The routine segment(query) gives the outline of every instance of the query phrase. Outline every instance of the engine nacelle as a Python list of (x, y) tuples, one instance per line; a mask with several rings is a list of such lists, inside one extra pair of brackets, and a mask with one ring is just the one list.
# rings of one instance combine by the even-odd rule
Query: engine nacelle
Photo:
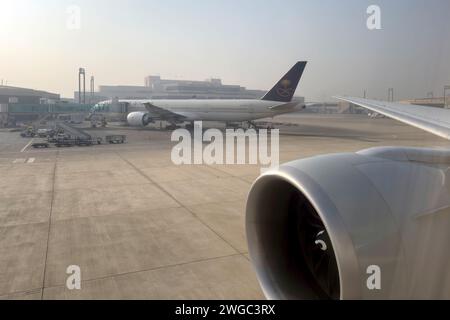
[(246, 224), (249, 252), (261, 286), (268, 299), (450, 299), (450, 151), (444, 150), (409, 148), (386, 148), (366, 149), (357, 153), (326, 155), (287, 163), (275, 171), (264, 173), (253, 185), (247, 201)]
[(130, 112), (127, 117), (127, 121), (130, 126), (140, 127), (147, 126), (150, 122), (151, 124), (152, 120), (149, 114), (145, 112)]

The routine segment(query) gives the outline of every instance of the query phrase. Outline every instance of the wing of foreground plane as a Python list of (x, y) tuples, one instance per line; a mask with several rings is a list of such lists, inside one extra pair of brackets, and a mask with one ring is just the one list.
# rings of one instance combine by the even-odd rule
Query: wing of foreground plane
[(424, 130), (444, 138), (450, 140), (450, 109), (444, 109), (417, 105), (413, 105), (381, 101), (359, 98), (336, 96), (335, 98), (355, 104), (362, 107), (384, 115), (391, 118)]
[[(442, 278), (442, 269), (450, 263), (450, 252), (447, 247), (450, 242), (450, 150), (443, 148), (377, 147), (353, 153), (335, 153), (299, 159), (280, 166), (263, 174), (254, 182), (248, 195), (246, 207), (246, 233), (250, 258), (265, 296), (269, 299), (311, 300), (316, 299), (350, 300), (365, 299), (392, 299), (397, 300), (450, 299), (450, 277)], [(355, 98), (338, 97), (344, 100), (433, 133), (450, 140), (450, 110), (422, 106), (406, 105)], [(374, 265), (384, 282), (395, 285), (380, 285), (375, 291), (369, 284), (367, 275)]]

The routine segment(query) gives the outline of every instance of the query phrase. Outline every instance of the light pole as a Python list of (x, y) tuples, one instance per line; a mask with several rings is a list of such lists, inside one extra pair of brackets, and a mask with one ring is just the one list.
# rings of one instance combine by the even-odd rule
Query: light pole
[(394, 100), (394, 88), (389, 88), (388, 91), (388, 100), (389, 102), (393, 102)]
[(447, 103), (447, 96), (446, 94), (448, 89), (450, 92), (450, 85), (447, 86), (445, 86), (444, 89), (444, 108), (447, 108), (445, 109), (449, 108), (449, 105)]
[[(86, 92), (85, 83), (86, 82), (85, 75), (85, 69), (83, 68), (79, 68), (78, 82), (79, 86), (79, 104), (84, 103), (86, 103), (86, 97), (85, 90)], [(83, 94), (83, 100), (81, 95), (81, 94)], [(81, 91), (82, 89), (83, 91), (83, 92)]]
[(90, 102), (91, 104), (94, 98), (95, 85), (95, 81), (94, 76), (91, 76), (90, 87)]

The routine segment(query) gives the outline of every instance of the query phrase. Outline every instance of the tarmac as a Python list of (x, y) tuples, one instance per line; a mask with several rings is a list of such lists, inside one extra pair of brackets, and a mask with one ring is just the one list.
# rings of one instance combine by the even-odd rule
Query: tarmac
[[(88, 147), (33, 149), (28, 138), (21, 138), (18, 132), (0, 131), (0, 299), (264, 299), (248, 256), (245, 232), (245, 200), (252, 183), (261, 172), (257, 165), (173, 165), (170, 155), (175, 143), (170, 140), (171, 132), (114, 126), (110, 128), (89, 131), (95, 135), (126, 134), (129, 141), (123, 145), (103, 145)], [(292, 114), (278, 117), (273, 120), (275, 127), (280, 127), (280, 162), (284, 162), (326, 153), (351, 152), (375, 146), (432, 146), (449, 147), (448, 141), (386, 118), (372, 118), (360, 115)], [(69, 290), (66, 285), (67, 267), (77, 265), (81, 270), (81, 290)]]

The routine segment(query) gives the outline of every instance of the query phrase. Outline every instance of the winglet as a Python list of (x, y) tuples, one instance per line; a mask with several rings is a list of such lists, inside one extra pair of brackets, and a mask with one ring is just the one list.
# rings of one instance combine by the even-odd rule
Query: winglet
[(284, 77), (280, 79), (278, 83), (261, 99), (263, 100), (284, 102), (288, 102), (292, 101), (292, 99), (305, 68), (307, 63), (306, 61), (301, 61), (296, 63)]

